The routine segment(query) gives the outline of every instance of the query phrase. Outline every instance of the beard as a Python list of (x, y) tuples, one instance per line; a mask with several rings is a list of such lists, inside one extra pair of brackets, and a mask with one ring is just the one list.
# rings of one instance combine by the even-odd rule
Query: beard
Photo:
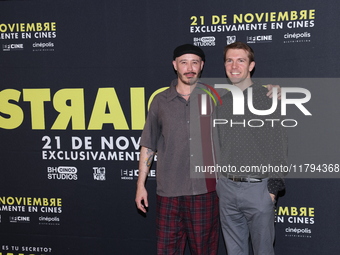
[[(187, 85), (192, 85), (196, 84), (196, 83), (199, 78), (201, 73), (200, 72), (198, 73), (193, 72), (189, 72), (187, 73), (183, 73), (185, 74), (176, 73), (178, 74), (178, 78), (179, 78), (181, 82)], [(187, 78), (185, 75), (187, 74), (193, 74), (194, 76), (190, 78)]]

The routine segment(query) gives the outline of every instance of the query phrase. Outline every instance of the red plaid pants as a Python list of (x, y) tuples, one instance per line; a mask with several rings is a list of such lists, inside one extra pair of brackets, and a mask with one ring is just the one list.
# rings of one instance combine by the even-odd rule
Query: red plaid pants
[(216, 192), (212, 192), (200, 195), (173, 197), (162, 197), (157, 195), (157, 255), (165, 255), (169, 254), (174, 255), (182, 255), (184, 252), (187, 239), (190, 250), (192, 255), (212, 255), (217, 254), (218, 249), (219, 229), (219, 219), (218, 198)]

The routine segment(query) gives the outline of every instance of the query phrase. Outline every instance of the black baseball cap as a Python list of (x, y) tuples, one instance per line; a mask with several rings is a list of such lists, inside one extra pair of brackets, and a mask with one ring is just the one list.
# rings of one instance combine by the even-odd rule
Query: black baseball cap
[(177, 59), (176, 58), (181, 56), (185, 54), (194, 54), (200, 57), (201, 57), (202, 61), (205, 61), (205, 55), (202, 49), (197, 46), (195, 46), (191, 44), (183, 44), (185, 45), (178, 46), (174, 51), (173, 56), (173, 60)]

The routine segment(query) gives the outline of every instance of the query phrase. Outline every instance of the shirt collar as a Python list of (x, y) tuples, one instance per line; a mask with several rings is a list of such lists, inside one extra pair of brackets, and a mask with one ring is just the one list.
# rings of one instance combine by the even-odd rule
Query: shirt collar
[(178, 82), (178, 81), (179, 80), (175, 79), (171, 82), (167, 95), (167, 102), (171, 101), (172, 100), (178, 96), (177, 89), (176, 91), (176, 86)]

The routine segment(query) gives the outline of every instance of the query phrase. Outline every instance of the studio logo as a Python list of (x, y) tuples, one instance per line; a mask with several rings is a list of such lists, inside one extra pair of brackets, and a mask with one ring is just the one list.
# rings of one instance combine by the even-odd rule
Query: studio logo
[(287, 33), (284, 35), (284, 39), (294, 39), (309, 38), (311, 37), (311, 34), (307, 32), (303, 32), (305, 33)]
[(107, 180), (106, 179), (105, 172), (105, 167), (93, 167), (93, 176), (94, 180), (103, 181)]
[(44, 216), (40, 216), (39, 219), (39, 224), (42, 225), (60, 225), (60, 218), (56, 216), (54, 217)]
[(76, 167), (66, 166), (62, 166), (58, 167), (58, 172), (62, 174), (68, 174), (72, 173), (70, 174), (75, 174), (77, 173), (77, 169)]
[(226, 41), (227, 45), (231, 44), (235, 42), (236, 42), (236, 36), (235, 35), (233, 36), (226, 36)]
[(310, 42), (311, 34), (312, 33), (304, 32), (302, 33), (288, 33), (284, 34), (284, 43), (297, 43)]
[(45, 43), (45, 42), (36, 42), (32, 44), (33, 50), (34, 51), (54, 51), (54, 43), (52, 42)]
[(135, 178), (133, 177), (138, 177), (138, 169), (129, 169), (131, 170), (125, 169), (121, 169), (121, 179), (124, 180), (132, 180)]
[(30, 221), (30, 217), (26, 216), (10, 216), (9, 219), (10, 223), (29, 223)]
[(248, 45), (250, 43), (269, 43), (273, 41), (272, 35), (260, 35), (256, 36), (247, 36), (247, 41)]
[(207, 36), (205, 37), (194, 37), (193, 40), (193, 44), (196, 46), (215, 46), (215, 42), (216, 38), (213, 36)]
[(76, 167), (72, 166), (61, 166), (57, 167), (47, 167), (48, 179), (52, 180), (76, 180), (78, 179), (77, 172), (78, 171)]
[(22, 44), (3, 44), (2, 47), (3, 51), (20, 51), (24, 49), (24, 45)]
[[(138, 169), (121, 169), (121, 179), (124, 180), (133, 180), (138, 179), (139, 171)], [(151, 169), (149, 172), (148, 177), (149, 180), (154, 179), (155, 179), (156, 175), (156, 171)]]

